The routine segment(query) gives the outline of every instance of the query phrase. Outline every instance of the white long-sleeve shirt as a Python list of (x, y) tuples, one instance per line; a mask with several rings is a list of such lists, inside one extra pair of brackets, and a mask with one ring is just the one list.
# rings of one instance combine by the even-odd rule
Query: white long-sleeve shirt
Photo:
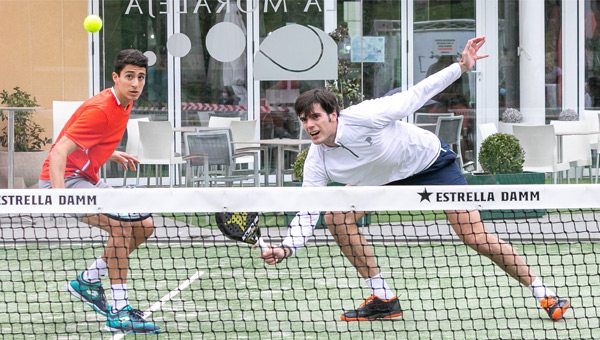
[[(329, 147), (324, 144), (311, 145), (305, 161), (303, 173), (303, 186), (310, 187), (326, 186), (329, 181), (360, 186), (376, 186), (407, 178), (430, 167), (439, 155), (441, 148), (440, 140), (435, 134), (400, 120), (413, 113), (425, 103), (459, 78), (462, 73), (460, 66), (456, 63), (423, 80), (405, 92), (397, 93), (393, 95), (365, 101), (342, 110), (338, 118), (335, 143), (339, 147)], [(282, 245), (289, 247), (294, 253), (303, 246), (312, 233), (320, 212), (299, 212), (291, 222), (287, 237), (283, 240)]]

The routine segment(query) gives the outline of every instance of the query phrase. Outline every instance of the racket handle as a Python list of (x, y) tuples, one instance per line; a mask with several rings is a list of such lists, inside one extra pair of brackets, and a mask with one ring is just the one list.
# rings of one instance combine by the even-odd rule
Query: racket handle
[(262, 238), (263, 237), (259, 238), (257, 244), (261, 247), (263, 251), (265, 251), (269, 250), (269, 248)]

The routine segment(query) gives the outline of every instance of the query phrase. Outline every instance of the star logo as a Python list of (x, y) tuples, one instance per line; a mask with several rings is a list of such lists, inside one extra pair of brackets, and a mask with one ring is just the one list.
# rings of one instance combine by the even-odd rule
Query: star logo
[(422, 193), (418, 193), (421, 197), (420, 203), (421, 201), (428, 200), (426, 201), (431, 202), (430, 200), (430, 196), (433, 194), (428, 192), (427, 191), (425, 187), (424, 190)]

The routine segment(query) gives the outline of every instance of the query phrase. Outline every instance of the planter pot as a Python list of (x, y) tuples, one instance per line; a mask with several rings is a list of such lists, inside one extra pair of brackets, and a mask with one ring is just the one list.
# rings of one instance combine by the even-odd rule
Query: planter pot
[[(44, 161), (48, 154), (47, 149), (42, 151), (26, 152), (14, 152), (14, 188), (37, 188), (39, 175)], [(0, 188), (8, 188), (8, 151), (0, 151)]]
[[(523, 172), (525, 173), (509, 174), (498, 174), (494, 175), (488, 174), (464, 174), (465, 178), (470, 185), (485, 185), (508, 184), (545, 184), (545, 173)], [(481, 218), (485, 220), (498, 219), (507, 219), (532, 218), (544, 216), (546, 213), (546, 209), (526, 209), (522, 210), (481, 210)]]
[(498, 131), (499, 133), (512, 134), (512, 127), (513, 123), (506, 123), (498, 121)]

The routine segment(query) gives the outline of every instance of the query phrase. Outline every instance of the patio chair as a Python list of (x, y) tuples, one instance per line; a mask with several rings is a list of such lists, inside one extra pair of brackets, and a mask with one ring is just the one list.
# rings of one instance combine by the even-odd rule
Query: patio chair
[(447, 113), (430, 113), (417, 112), (415, 115), (415, 124), (432, 124), (428, 126), (422, 126), (420, 127), (431, 132), (435, 133), (436, 127), (437, 122), (439, 117), (449, 117), (454, 116), (454, 113), (449, 112)]
[(456, 160), (461, 170), (463, 169), (463, 165), (461, 145), (461, 139), (463, 123), (464, 116), (460, 115), (455, 116), (444, 116), (438, 117), (437, 122), (435, 129), (435, 134), (450, 147), (456, 152), (457, 156)]
[(239, 121), (242, 119), (239, 117), (228, 117), (210, 116), (208, 123), (208, 127), (212, 128), (223, 127), (230, 127), (232, 121)]
[(481, 141), (483, 141), (488, 137), (493, 134), (498, 133), (498, 130), (495, 123), (486, 123), (484, 124), (479, 124), (479, 130), (481, 138)]
[(587, 134), (588, 130), (588, 122), (584, 121), (563, 121), (553, 120), (549, 123), (555, 127), (555, 133), (560, 133), (565, 135), (557, 137), (562, 139), (561, 146), (562, 161), (569, 163), (570, 166), (574, 168), (576, 183), (578, 183), (579, 177), (579, 173), (578, 169), (581, 168), (582, 178), (585, 167), (589, 167), (590, 181), (592, 177), (591, 172), (592, 164), (590, 138)]
[(215, 129), (208, 129), (195, 132), (184, 133), (185, 147), (185, 156), (183, 157), (186, 162), (186, 186), (193, 186), (197, 183), (202, 183), (203, 186), (208, 187), (219, 182), (224, 182), (226, 186), (233, 186), (233, 183), (239, 181), (242, 186), (244, 182), (252, 179), (254, 186), (259, 186), (259, 177), (257, 171), (247, 172), (235, 171), (235, 159), (239, 157), (250, 156), (254, 157), (254, 163), (255, 169), (258, 169), (258, 154), (251, 152), (232, 153), (230, 133), (227, 131)]
[(558, 162), (557, 153), (557, 142), (554, 127), (553, 125), (537, 125), (533, 126), (529, 125), (513, 125), (513, 133), (520, 143), (525, 152), (525, 161), (523, 165), (523, 171), (550, 173), (553, 179), (553, 183), (557, 184), (558, 173), (562, 171), (568, 171), (570, 166), (568, 162)]
[(83, 103), (83, 101), (53, 101), (52, 130), (52, 142), (55, 143), (59, 134), (66, 123), (73, 114)]
[[(130, 155), (134, 157), (139, 157), (139, 151), (140, 145), (139, 138), (140, 140), (139, 126), (138, 124), (140, 121), (149, 122), (149, 117), (144, 117), (142, 118), (130, 118), (127, 124), (126, 133), (127, 131), (127, 139), (125, 147), (125, 152)], [(124, 186), (126, 185), (128, 172), (127, 170), (124, 170), (123, 185)]]
[[(186, 163), (181, 156), (176, 155), (173, 148), (174, 138), (174, 133), (170, 122), (166, 121), (148, 121), (150, 122), (138, 121), (139, 133), (139, 152), (137, 157), (140, 162), (137, 169), (136, 185), (139, 185), (139, 180), (141, 168), (147, 165), (155, 165), (156, 185), (162, 184), (162, 175), (160, 171), (163, 165), (167, 165), (169, 169), (170, 185), (171, 188), (178, 178), (181, 181), (180, 166)], [(150, 181), (148, 176), (147, 184), (149, 185)], [(175, 178), (171, 178), (173, 173)]]
[[(234, 147), (234, 153), (243, 152), (251, 152), (260, 155), (262, 151), (264, 162), (264, 167), (257, 169), (259, 173), (263, 174), (265, 179), (265, 186), (268, 186), (269, 181), (268, 177), (270, 172), (268, 147), (257, 144), (236, 144), (235, 141), (248, 141), (259, 140), (258, 121), (256, 120), (244, 120), (240, 121), (231, 121), (230, 126), (232, 133), (232, 139)], [(238, 170), (247, 169), (254, 169), (254, 156), (244, 156), (236, 159), (236, 165)]]

